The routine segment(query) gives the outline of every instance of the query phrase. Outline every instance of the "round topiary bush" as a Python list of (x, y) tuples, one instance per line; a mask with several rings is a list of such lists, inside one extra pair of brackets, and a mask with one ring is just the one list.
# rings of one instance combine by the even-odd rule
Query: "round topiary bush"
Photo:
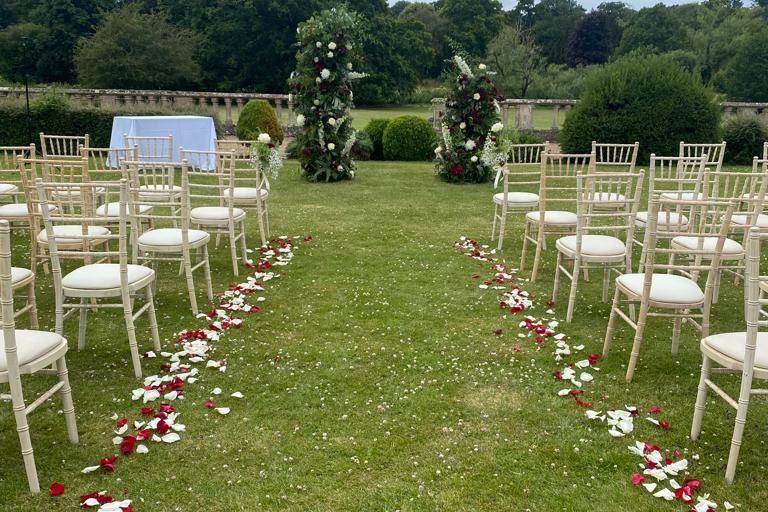
[(756, 115), (743, 116), (739, 115), (731, 118), (725, 123), (725, 132), (724, 139), (726, 143), (727, 150), (725, 154), (727, 160), (732, 163), (748, 165), (751, 164), (753, 157), (762, 155), (764, 141), (768, 140), (768, 128)]
[(363, 130), (370, 138), (373, 148), (371, 159), (376, 160), (384, 160), (383, 147), (383, 135), (386, 128), (390, 121), (389, 119), (372, 119)]
[(384, 160), (422, 161), (431, 160), (434, 156), (434, 149), (436, 145), (436, 134), (428, 121), (417, 116), (407, 115), (391, 119), (383, 133), (382, 141)]
[(559, 139), (564, 152), (589, 152), (593, 140), (605, 143), (623, 143), (640, 141), (639, 161), (647, 161), (651, 153), (662, 155), (678, 155), (680, 141), (705, 143), (719, 141), (721, 111), (713, 93), (690, 74), (668, 57), (630, 55), (592, 72), (586, 78), (582, 98), (565, 120)]
[(274, 110), (268, 102), (264, 100), (249, 100), (241, 111), (238, 120), (236, 128), (236, 134), (239, 139), (244, 140), (255, 140), (260, 133), (268, 133), (272, 139), (278, 143), (282, 143), (283, 137), (283, 130)]
[(371, 160), (374, 147), (370, 137), (365, 131), (356, 131), (356, 139), (352, 147), (351, 155), (356, 160)]

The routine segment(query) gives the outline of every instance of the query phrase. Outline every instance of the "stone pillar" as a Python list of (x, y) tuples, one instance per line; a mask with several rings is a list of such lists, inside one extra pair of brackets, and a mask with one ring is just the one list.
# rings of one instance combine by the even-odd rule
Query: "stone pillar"
[(233, 129), (234, 125), (232, 117), (232, 98), (228, 97), (224, 97), (225, 111), (225, 121), (224, 125), (225, 131), (230, 131)]
[(724, 117), (726, 120), (732, 116), (733, 114), (733, 107), (729, 106), (724, 106)]
[(282, 124), (283, 120), (282, 118), (283, 104), (283, 100), (279, 98), (274, 99), (275, 107), (275, 112), (279, 122)]
[(103, 107), (113, 107), (117, 105), (117, 96), (110, 94), (102, 94), (100, 97), (100, 105)]
[(533, 119), (532, 115), (533, 111), (533, 104), (519, 104), (517, 112), (517, 127), (522, 130), (533, 130)]
[(238, 97), (237, 99), (236, 97), (236, 111), (238, 116), (238, 118), (240, 114), (244, 105), (244, 102), (242, 97)]
[(504, 102), (501, 106), (501, 110), (502, 124), (506, 127), (510, 126), (509, 125), (509, 120), (510, 114), (511, 106), (505, 103)]
[(553, 107), (553, 114), (551, 126), (551, 130), (559, 130), (559, 115), (560, 105), (555, 104)]
[(293, 128), (295, 123), (294, 114), (294, 105), (293, 96), (289, 94), (287, 103), (288, 115), (287, 126), (291, 131)]

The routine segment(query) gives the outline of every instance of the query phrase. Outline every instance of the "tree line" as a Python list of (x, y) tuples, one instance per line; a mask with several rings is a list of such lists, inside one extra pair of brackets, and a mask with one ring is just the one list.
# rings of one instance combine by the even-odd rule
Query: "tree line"
[[(514, 9), (504, 10), (499, 0), (438, 0), (432, 3), (400, 1), (390, 6), (385, 0), (346, 0), (347, 7), (363, 15), (363, 70), (370, 76), (356, 84), (355, 97), (357, 104), (403, 103), (411, 101), (426, 87), (421, 100), (441, 93), (446, 74), (446, 60), (457, 51), (473, 61), (484, 61), (497, 72), (496, 80), (502, 93), (509, 97), (578, 97), (583, 78), (592, 68), (629, 54), (668, 54), (707, 85), (731, 100), (768, 101), (768, 0), (746, 5), (739, 0), (716, 0), (676, 6), (657, 5), (635, 11), (622, 2), (605, 2), (588, 12), (574, 0), (520, 0)], [(98, 88), (185, 89), (193, 90), (283, 92), (295, 61), (296, 27), (315, 13), (341, 3), (337, 0), (1, 0), (0, 5), (0, 81), (67, 84)]]

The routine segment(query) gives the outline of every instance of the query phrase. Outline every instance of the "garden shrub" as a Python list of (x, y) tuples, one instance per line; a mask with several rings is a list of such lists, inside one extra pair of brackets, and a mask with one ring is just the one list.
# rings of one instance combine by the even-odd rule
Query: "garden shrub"
[(373, 148), (371, 158), (374, 160), (384, 160), (383, 145), (383, 135), (386, 128), (390, 121), (389, 119), (372, 119), (363, 130), (370, 138)]
[(570, 153), (589, 152), (593, 140), (606, 143), (623, 143), (640, 141), (639, 161), (647, 162), (651, 153), (662, 155), (678, 155), (680, 140), (695, 143), (716, 142), (720, 140), (720, 125), (721, 111), (713, 93), (688, 72), (668, 57), (659, 55), (651, 56), (630, 55), (591, 72), (586, 79), (582, 98), (566, 118), (559, 138), (563, 151)]
[(768, 140), (768, 127), (755, 115), (738, 115), (728, 119), (725, 125), (724, 139), (726, 143), (725, 159), (731, 163), (750, 165), (754, 156), (761, 157), (762, 155), (764, 141)]
[(109, 147), (114, 116), (137, 115), (168, 115), (193, 114), (213, 117), (217, 133), (223, 133), (221, 124), (212, 110), (203, 107), (179, 108), (171, 106), (145, 105), (122, 105), (97, 107), (70, 101), (62, 94), (51, 93), (36, 97), (30, 104), (30, 128), (31, 140), (28, 136), (26, 124), (26, 108), (23, 100), (7, 99), (0, 101), (0, 145), (26, 145), (30, 143), (39, 143), (39, 132), (62, 135), (76, 135), (89, 134), (91, 147)]
[(236, 129), (236, 134), (239, 140), (256, 140), (260, 133), (268, 133), (272, 140), (282, 144), (283, 138), (283, 131), (281, 125), (273, 108), (266, 100), (249, 100), (239, 114)]
[(412, 115), (405, 115), (391, 119), (383, 133), (383, 151), (385, 160), (420, 161), (431, 160), (434, 156), (434, 150), (436, 146), (436, 134), (429, 122), (420, 117)]
[(299, 158), (303, 175), (310, 181), (338, 181), (355, 177), (352, 150), (355, 140), (350, 111), (353, 106), (351, 81), (364, 76), (354, 70), (360, 59), (357, 52), (361, 31), (361, 18), (344, 6), (320, 12), (298, 26), (298, 49), (296, 56), (296, 69), (289, 78), (288, 85), (294, 100), (297, 130), (296, 137), (300, 149)]
[(371, 160), (374, 147), (370, 136), (364, 131), (359, 130), (355, 132), (356, 140), (352, 147), (352, 155), (355, 160)]
[(490, 78), (491, 74), (483, 64), (477, 66), (477, 71), (473, 71), (461, 57), (455, 56), (454, 62), (458, 75), (446, 100), (446, 112), (443, 118), (441, 145), (435, 150), (437, 174), (445, 181), (456, 183), (481, 183), (491, 179), (492, 169), (483, 163), (480, 157), (487, 137), (492, 126), (499, 122), (498, 89)]

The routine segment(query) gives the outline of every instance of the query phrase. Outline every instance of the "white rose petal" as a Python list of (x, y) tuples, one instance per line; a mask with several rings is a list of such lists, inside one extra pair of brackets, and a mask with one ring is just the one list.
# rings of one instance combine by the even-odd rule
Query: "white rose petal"
[(230, 408), (226, 407), (222, 407), (214, 409), (221, 415), (226, 415), (230, 413)]
[(144, 444), (140, 444), (136, 447), (135, 451), (136, 453), (141, 454), (145, 454), (149, 452), (149, 448), (145, 445)]
[(180, 435), (174, 432), (175, 433), (169, 433), (162, 436), (162, 442), (170, 444), (178, 441), (181, 439)]
[(233, 393), (229, 396), (236, 398), (241, 399), (245, 396), (240, 392), (238, 391)]

